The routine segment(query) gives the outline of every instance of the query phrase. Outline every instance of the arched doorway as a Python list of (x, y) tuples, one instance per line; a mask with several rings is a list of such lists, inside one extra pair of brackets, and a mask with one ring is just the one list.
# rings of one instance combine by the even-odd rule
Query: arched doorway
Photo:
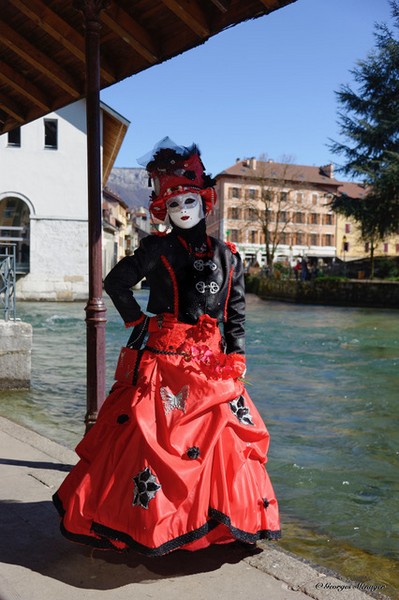
[(30, 267), (30, 209), (28, 203), (22, 199), (11, 194), (0, 199), (0, 243), (11, 244), (15, 244), (16, 248), (16, 270), (17, 274), (25, 274), (29, 273)]

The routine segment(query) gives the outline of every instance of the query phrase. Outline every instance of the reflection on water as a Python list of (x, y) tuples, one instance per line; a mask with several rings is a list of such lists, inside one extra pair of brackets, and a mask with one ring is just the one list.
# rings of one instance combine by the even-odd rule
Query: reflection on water
[[(398, 561), (399, 524), (397, 519), (398, 475), (398, 420), (399, 312), (388, 310), (304, 306), (262, 301), (248, 294), (247, 323), (247, 346), (249, 391), (266, 421), (272, 437), (268, 466), (281, 506), (284, 538), (281, 545), (318, 563), (331, 567), (356, 580), (389, 585), (384, 592), (395, 598), (394, 587), (399, 588)], [(32, 385), (30, 392), (0, 392), (0, 413), (72, 448), (83, 434), (85, 407), (85, 332), (83, 304), (19, 303), (18, 317), (33, 324), (34, 334)], [(111, 386), (118, 352), (129, 336), (114, 308), (107, 301), (107, 386)], [(142, 290), (137, 297), (145, 306), (147, 294)]]

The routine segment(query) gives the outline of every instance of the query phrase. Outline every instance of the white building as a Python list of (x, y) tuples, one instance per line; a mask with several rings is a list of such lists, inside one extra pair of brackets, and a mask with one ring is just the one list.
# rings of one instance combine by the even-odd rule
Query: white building
[[(88, 219), (86, 121), (85, 101), (81, 100), (0, 137), (0, 242), (15, 242), (17, 246), (17, 299), (70, 301), (87, 299), (88, 289)], [(129, 122), (101, 102), (101, 135), (103, 187), (106, 182), (126, 132)]]

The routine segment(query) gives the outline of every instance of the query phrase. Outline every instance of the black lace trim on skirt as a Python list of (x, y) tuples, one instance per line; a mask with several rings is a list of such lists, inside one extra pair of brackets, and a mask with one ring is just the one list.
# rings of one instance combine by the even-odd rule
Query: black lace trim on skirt
[[(115, 549), (120, 551), (120, 549), (112, 543), (112, 539), (123, 543), (131, 549), (141, 554), (151, 557), (156, 557), (164, 555), (173, 551), (187, 544), (198, 540), (206, 535), (220, 524), (226, 525), (236, 540), (251, 544), (255, 543), (259, 540), (277, 540), (281, 538), (281, 531), (261, 530), (252, 534), (232, 526), (230, 518), (226, 515), (214, 509), (210, 508), (208, 513), (210, 518), (205, 524), (195, 530), (177, 537), (155, 548), (145, 546), (136, 541), (127, 534), (94, 522), (92, 524), (91, 530), (96, 537), (80, 534), (75, 534), (66, 530), (61, 520), (61, 532), (66, 538), (78, 543), (90, 545), (102, 549)], [(53, 497), (53, 502), (62, 518), (65, 513), (62, 503), (57, 493)]]

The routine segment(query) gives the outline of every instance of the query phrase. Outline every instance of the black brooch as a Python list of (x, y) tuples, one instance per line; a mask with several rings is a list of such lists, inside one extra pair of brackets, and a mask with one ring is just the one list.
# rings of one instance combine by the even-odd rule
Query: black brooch
[(240, 422), (246, 425), (254, 425), (250, 412), (249, 408), (245, 406), (244, 399), (242, 395), (237, 398), (233, 400), (229, 403), (231, 409), (233, 413), (237, 418)]
[(129, 420), (129, 416), (126, 414), (120, 414), (117, 418), (117, 423), (119, 424), (123, 424), (127, 421)]
[(200, 455), (200, 451), (199, 447), (195, 446), (193, 446), (188, 449), (186, 453), (188, 457), (192, 460), (198, 459)]
[(161, 488), (161, 486), (147, 466), (143, 471), (139, 472), (133, 479), (134, 483), (134, 494), (133, 505), (140, 506), (143, 508), (148, 509), (149, 502)]
[(264, 508), (267, 508), (269, 505), (270, 504), (268, 500), (266, 499), (268, 498), (263, 498), (263, 504)]

